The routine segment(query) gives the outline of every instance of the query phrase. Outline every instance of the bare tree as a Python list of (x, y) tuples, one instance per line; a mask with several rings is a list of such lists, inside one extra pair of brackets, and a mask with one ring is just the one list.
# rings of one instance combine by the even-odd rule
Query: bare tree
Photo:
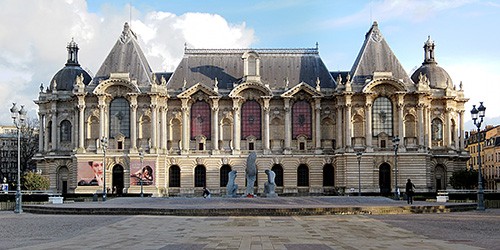
[(20, 144), (21, 150), (21, 172), (24, 173), (28, 170), (32, 170), (36, 168), (33, 161), (32, 162), (32, 158), (38, 151), (38, 145), (39, 137), (38, 139), (39, 128), (39, 124), (38, 119), (34, 118), (29, 118), (29, 116), (26, 120), (25, 125), (21, 129), (21, 146)]

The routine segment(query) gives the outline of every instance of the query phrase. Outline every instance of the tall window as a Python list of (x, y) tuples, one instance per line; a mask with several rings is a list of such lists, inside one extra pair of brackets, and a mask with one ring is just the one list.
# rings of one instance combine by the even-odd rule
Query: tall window
[(191, 139), (195, 139), (195, 137), (201, 135), (206, 137), (204, 138), (211, 139), (211, 112), (209, 104), (204, 101), (199, 101), (194, 103), (191, 107)]
[(222, 167), (220, 169), (220, 187), (223, 187), (227, 186), (228, 181), (229, 177), (228, 175), (231, 170), (231, 166), (226, 164), (227, 165), (222, 165)]
[(301, 164), (297, 169), (297, 186), (300, 187), (309, 186), (309, 170), (307, 166), (303, 164)]
[(432, 140), (439, 141), (443, 139), (443, 124), (441, 120), (437, 118), (436, 117), (433, 121), (432, 119), (432, 126), (431, 124), (432, 130), (432, 135), (431, 133)]
[(121, 133), (126, 137), (130, 137), (130, 112), (129, 103), (124, 97), (119, 97), (111, 101), (109, 111), (110, 135), (110, 137), (114, 137)]
[(49, 120), (47, 128), (48, 132), (47, 131), (48, 138), (48, 142), (51, 143), (52, 141), (52, 122), (50, 121)]
[(176, 165), (174, 165), (169, 168), (169, 187), (180, 187), (180, 167)]
[(279, 164), (274, 164), (271, 170), (274, 172), (275, 172), (275, 182), (276, 186), (283, 186), (283, 167)]
[(260, 104), (256, 101), (255, 100), (244, 102), (242, 106), (241, 123), (241, 128), (242, 126), (241, 132), (242, 138), (246, 138), (249, 136), (253, 136), (257, 139), (261, 139), (261, 109)]
[(64, 120), (61, 122), (60, 129), (60, 138), (61, 142), (71, 142), (71, 124), (68, 120)]
[(202, 165), (197, 165), (195, 168), (195, 177), (194, 181), (195, 183), (195, 187), (205, 187), (206, 185), (206, 170), (204, 166)]
[(312, 139), (312, 126), (311, 107), (308, 101), (299, 101), (294, 104), (292, 110), (292, 124), (293, 138), (297, 138), (297, 136), (301, 135), (305, 135), (308, 139)]
[(373, 131), (373, 135), (376, 136), (383, 132), (389, 136), (393, 136), (393, 113), (392, 104), (390, 100), (386, 97), (379, 97), (373, 102), (372, 119)]

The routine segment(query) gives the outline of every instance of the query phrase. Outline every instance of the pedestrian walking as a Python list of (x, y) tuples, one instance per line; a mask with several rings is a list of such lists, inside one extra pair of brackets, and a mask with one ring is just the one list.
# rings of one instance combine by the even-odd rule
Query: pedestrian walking
[(406, 185), (406, 190), (407, 202), (408, 204), (412, 204), (413, 202), (413, 198), (415, 189), (415, 185), (412, 183), (410, 179), (408, 179)]
[(206, 198), (210, 198), (211, 194), (208, 188), (204, 187), (203, 190), (203, 197)]

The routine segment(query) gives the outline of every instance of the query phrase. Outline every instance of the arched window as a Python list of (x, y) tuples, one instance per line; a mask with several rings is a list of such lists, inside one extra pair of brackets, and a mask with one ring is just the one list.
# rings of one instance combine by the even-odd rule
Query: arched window
[(305, 187), (309, 186), (309, 171), (308, 167), (304, 164), (301, 164), (297, 169), (297, 186), (300, 187)]
[(376, 136), (383, 132), (389, 136), (393, 136), (393, 113), (392, 102), (386, 97), (379, 97), (373, 102), (372, 119), (373, 131), (373, 135)]
[(180, 167), (176, 165), (174, 165), (169, 168), (169, 187), (180, 187)]
[(194, 170), (195, 171), (194, 176), (195, 177), (194, 179), (195, 187), (205, 187), (206, 185), (206, 170), (204, 166), (202, 165), (197, 165)]
[(407, 115), (405, 121), (405, 136), (408, 137), (416, 137), (416, 126), (415, 117), (412, 115)]
[(124, 97), (120, 97), (112, 100), (110, 104), (109, 111), (109, 119), (110, 137), (114, 138), (116, 136), (121, 133), (126, 137), (130, 137), (130, 110), (129, 103)]
[(250, 101), (246, 101), (242, 106), (241, 111), (242, 109), (241, 120), (241, 134), (243, 139), (248, 137), (253, 136), (260, 140), (261, 138), (261, 109), (260, 104), (256, 101), (252, 100)]
[(229, 177), (228, 175), (231, 170), (231, 166), (226, 164), (224, 166), (223, 164), (221, 168), (220, 169), (220, 187), (226, 187), (228, 182)]
[(332, 164), (325, 164), (323, 168), (323, 186), (335, 186), (335, 177), (334, 168)]
[(210, 139), (211, 137), (211, 112), (209, 104), (204, 101), (196, 101), (191, 107), (191, 139), (194, 140), (196, 136), (205, 136), (205, 138)]
[(276, 186), (283, 186), (283, 167), (279, 164), (274, 164), (272, 168), (271, 169), (274, 173), (275, 171), (275, 182)]
[(301, 135), (305, 135), (308, 139), (312, 139), (312, 126), (311, 107), (308, 101), (299, 101), (294, 104), (292, 110), (292, 126), (293, 138), (297, 138), (297, 136)]
[(432, 131), (431, 136), (433, 141), (441, 141), (443, 138), (443, 124), (441, 120), (437, 118), (436, 118), (432, 120)]
[(60, 125), (60, 141), (63, 142), (71, 142), (71, 129), (72, 131), (71, 123), (67, 120), (63, 120)]

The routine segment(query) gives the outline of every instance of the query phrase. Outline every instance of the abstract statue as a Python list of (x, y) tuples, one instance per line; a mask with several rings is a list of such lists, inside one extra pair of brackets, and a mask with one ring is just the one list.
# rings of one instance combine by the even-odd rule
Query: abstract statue
[(238, 188), (238, 185), (234, 183), (237, 176), (237, 171), (235, 170), (231, 170), (228, 174), (228, 182), (226, 186), (227, 196), (230, 197), (236, 197)]
[(274, 181), (275, 179), (276, 174), (272, 170), (266, 169), (265, 172), (266, 173), (268, 178), (267, 182), (264, 183), (264, 196), (267, 197), (277, 197), (277, 195), (275, 192), (275, 188), (276, 186)]
[(255, 152), (251, 152), (247, 159), (246, 172), (246, 178), (247, 182), (246, 189), (246, 194), (249, 198), (254, 196), (254, 183), (255, 185), (257, 171), (256, 166), (256, 160), (257, 156)]

